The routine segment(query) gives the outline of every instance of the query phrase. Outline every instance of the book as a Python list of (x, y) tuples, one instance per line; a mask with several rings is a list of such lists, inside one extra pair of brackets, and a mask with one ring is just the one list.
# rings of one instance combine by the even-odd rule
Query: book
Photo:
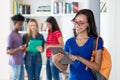
[(30, 40), (28, 44), (27, 50), (34, 53), (35, 51), (35, 53), (40, 51), (36, 48), (39, 46), (42, 46), (43, 41), (42, 40), (38, 40), (34, 39), (32, 40)]
[(22, 7), (23, 3), (20, 1), (14, 1), (13, 4), (13, 14), (20, 14), (18, 13), (22, 14)]
[(22, 7), (23, 3), (20, 1), (18, 1), (17, 4), (17, 13), (23, 14), (22, 13)]
[(17, 14), (17, 2), (15, 0), (13, 3), (13, 14)]
[(58, 14), (59, 12), (59, 6), (58, 2), (54, 2), (54, 14)]
[(79, 5), (78, 7), (78, 2), (72, 2), (73, 12), (73, 13), (77, 13), (78, 11)]
[(56, 53), (60, 53), (64, 54), (64, 56), (60, 61), (61, 64), (72, 64), (72, 60), (70, 59), (68, 53), (67, 55), (67, 51), (66, 53), (63, 48), (58, 46), (56, 47), (50, 47), (48, 48), (52, 51), (53, 55), (58, 54)]
[(43, 13), (48, 14), (51, 12), (51, 6), (47, 5), (48, 6), (41, 5), (43, 6), (38, 6), (38, 8), (37, 8), (35, 13), (40, 14), (45, 14)]
[(79, 9), (78, 10), (79, 6), (79, 2), (74, 2), (60, 1), (55, 1), (53, 7), (54, 14), (66, 14), (77, 13)]
[(30, 5), (28, 4), (26, 4), (26, 14), (30, 14), (31, 13), (30, 10)]
[(22, 7), (22, 14), (30, 14), (31, 13), (30, 10), (30, 5), (28, 4), (23, 4)]

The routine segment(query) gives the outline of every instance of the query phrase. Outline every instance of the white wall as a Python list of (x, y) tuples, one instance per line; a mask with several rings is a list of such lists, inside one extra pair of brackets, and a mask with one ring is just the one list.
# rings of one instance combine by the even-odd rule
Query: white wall
[(120, 61), (119, 63), (120, 59), (120, 34), (119, 36), (120, 32), (120, 9), (119, 9), (120, 7), (119, 2), (120, 4), (120, 0), (109, 0), (108, 3), (108, 24), (107, 28), (106, 25), (103, 26), (101, 32), (101, 33), (105, 40), (105, 43), (107, 43), (106, 46), (109, 50), (111, 54), (112, 60), (112, 69), (111, 73), (110, 78), (109, 80), (120, 80), (120, 74), (119, 76), (120, 72)]
[(120, 59), (120, 34), (119, 36), (120, 32), (120, 25), (119, 27), (120, 23), (120, 8), (119, 10), (120, 7), (119, 2), (120, 4), (120, 0), (113, 0), (115, 1), (111, 0), (110, 0), (108, 5), (110, 5), (109, 8), (109, 28), (110, 26), (109, 31), (109, 38), (111, 41), (110, 40), (111, 44), (110, 43), (111, 47), (110, 50), (112, 53), (113, 63), (113, 67), (112, 74), (113, 76), (111, 80), (114, 80), (112, 79), (116, 80), (120, 80), (120, 74), (119, 76), (120, 72), (120, 61), (119, 63)]
[(93, 11), (94, 15), (97, 28), (97, 32), (100, 33), (100, 0), (89, 0), (89, 8)]
[(5, 44), (6, 46), (7, 37), (6, 37), (9, 31), (9, 1), (7, 0), (0, 0), (0, 80), (9, 80), (9, 75), (10, 77), (9, 72), (10, 72), (8, 62), (8, 56), (6, 54), (6, 48)]

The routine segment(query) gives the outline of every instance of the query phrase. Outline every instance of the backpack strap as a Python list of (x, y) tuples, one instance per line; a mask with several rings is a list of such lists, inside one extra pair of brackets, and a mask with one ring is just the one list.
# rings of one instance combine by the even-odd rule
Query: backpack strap
[(92, 56), (95, 57), (96, 51), (98, 47), (98, 41), (99, 37), (97, 37), (96, 39), (95, 37), (93, 44), (94, 42), (93, 47)]
[(103, 44), (104, 46), (104, 42), (102, 38), (103, 37), (98, 36), (94, 41), (93, 50), (97, 50), (98, 44), (99, 37), (101, 39), (102, 39)]
[[(94, 39), (93, 44), (93, 48), (92, 55), (90, 61), (91, 62), (93, 62), (95, 60), (95, 56), (98, 46), (98, 39), (101, 38), (103, 42), (103, 40), (99, 35), (98, 37)], [(86, 66), (85, 70), (89, 69), (88, 68), (88, 66)]]

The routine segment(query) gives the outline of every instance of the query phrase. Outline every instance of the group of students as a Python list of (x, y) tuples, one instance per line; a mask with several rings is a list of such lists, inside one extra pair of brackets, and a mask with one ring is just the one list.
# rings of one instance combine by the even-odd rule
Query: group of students
[[(99, 71), (101, 64), (101, 59), (103, 47), (103, 44), (101, 38), (99, 38), (98, 43), (97, 53), (95, 56), (95, 60), (94, 62), (90, 62), (90, 60), (92, 53), (92, 48), (94, 40), (94, 39), (98, 37), (97, 31), (96, 30), (96, 26), (94, 16), (92, 11), (88, 9), (82, 9), (76, 14), (72, 21), (74, 25), (74, 30), (73, 28), (74, 36), (67, 40), (64, 46), (63, 37), (58, 25), (58, 24), (55, 18), (51, 16), (46, 19), (48, 30), (48, 35), (46, 41), (44, 39), (43, 35), (39, 33), (37, 20), (33, 19), (30, 19), (27, 26), (27, 33), (23, 35), (23, 37), (20, 35), (18, 31), (21, 30), (22, 24), (24, 22), (24, 18), (23, 16), (19, 14), (15, 15), (11, 18), (14, 24), (14, 29), (9, 35), (8, 39), (7, 54), (10, 55), (9, 62), (12, 72), (12, 76), (11, 80), (24, 80), (23, 68), (23, 64), (25, 64), (26, 72), (27, 70), (28, 80), (40, 80), (40, 76), (42, 65), (42, 58), (41, 54), (46, 48), (46, 56), (47, 60), (46, 65), (46, 72), (47, 80), (56, 80), (60, 80), (59, 73), (60, 72), (65, 72), (68, 66), (68, 64), (60, 64), (59, 62), (62, 58), (64, 55), (60, 53), (53, 55), (49, 48), (49, 47), (54, 46), (60, 46), (65, 48), (63, 49), (67, 52), (68, 52), (70, 58), (73, 62), (74, 63), (70, 64), (70, 68), (69, 76), (68, 80), (95, 80), (94, 75), (93, 77), (92, 70), (94, 70)], [(38, 52), (34, 52), (28, 51), (27, 46), (28, 48), (29, 44), (30, 40), (42, 40), (42, 45), (35, 48), (39, 51)], [(89, 67), (87, 71), (85, 68), (86, 68), (87, 65)], [(25, 55), (24, 57), (22, 56)]]

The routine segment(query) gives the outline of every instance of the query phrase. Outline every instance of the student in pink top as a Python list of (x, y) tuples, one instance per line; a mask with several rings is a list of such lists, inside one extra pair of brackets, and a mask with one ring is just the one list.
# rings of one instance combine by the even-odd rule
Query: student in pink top
[(46, 55), (47, 59), (46, 68), (47, 80), (52, 80), (53, 77), (53, 80), (60, 80), (59, 75), (59, 71), (52, 62), (52, 53), (49, 49), (50, 46), (59, 46), (63, 47), (64, 46), (62, 34), (59, 27), (57, 22), (55, 18), (51, 16), (47, 18), (46, 23), (47, 21), (48, 30), (48, 34), (46, 42), (46, 47), (45, 45), (46, 49)]

